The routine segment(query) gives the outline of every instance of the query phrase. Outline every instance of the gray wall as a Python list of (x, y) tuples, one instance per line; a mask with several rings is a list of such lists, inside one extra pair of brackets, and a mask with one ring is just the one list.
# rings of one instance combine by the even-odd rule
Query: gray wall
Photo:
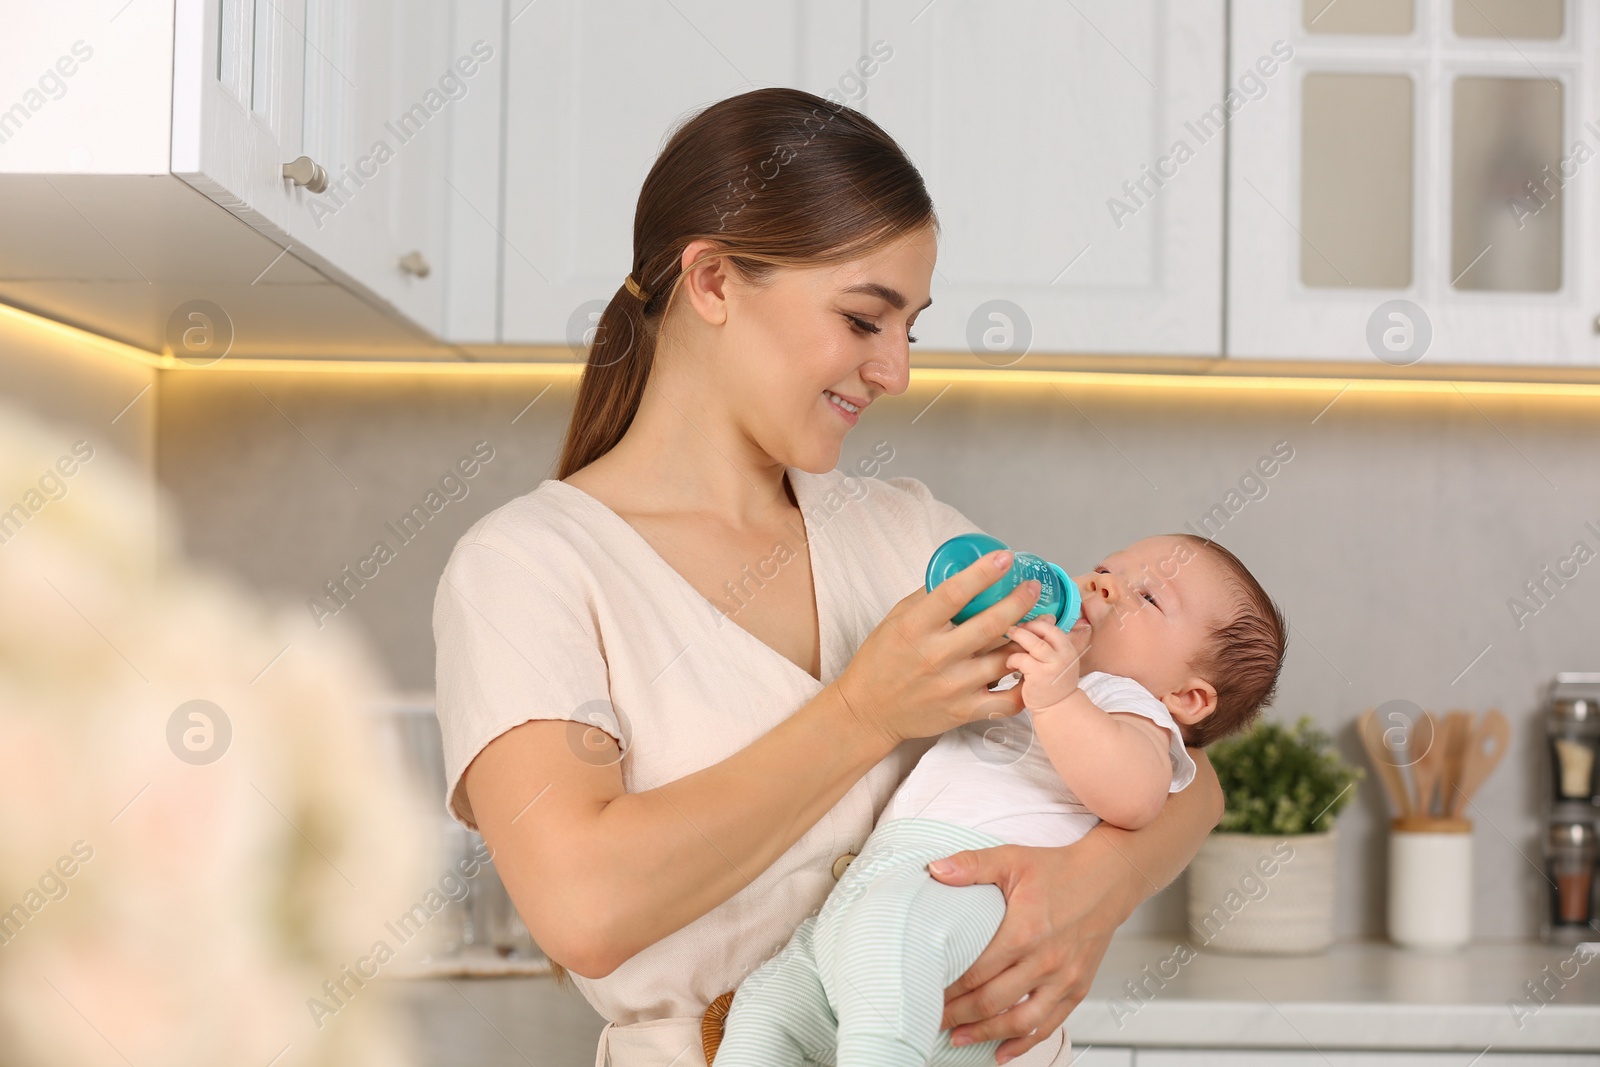
[[(1500, 707), (1513, 720), (1513, 748), (1480, 795), (1475, 829), (1477, 936), (1533, 936), (1543, 904), (1537, 833), (1545, 779), (1539, 704), (1542, 686), (1559, 670), (1600, 670), (1600, 562), (1589, 564), (1519, 629), (1506, 602), (1581, 540), (1600, 550), (1600, 472), (1596, 401), (1349, 393), (1257, 392), (958, 384), (928, 406), (942, 386), (920, 386), (875, 404), (846, 444), (845, 464), (887, 439), (896, 451), (883, 473), (915, 475), (994, 534), (1078, 571), (1130, 539), (1199, 522), (1281, 440), (1295, 455), (1227, 520), (1218, 538), (1243, 558), (1284, 607), (1295, 627), (1275, 718), (1310, 715), (1364, 766), (1351, 724), (1360, 710), (1399, 697), (1432, 709)], [(399, 689), (428, 689), (432, 685), (431, 598), (453, 542), (476, 517), (551, 476), (574, 386), (560, 379), (518, 418), (548, 379), (171, 374), (162, 382), (157, 475), (179, 502), (192, 552), (236, 571), (262, 590), (300, 604), (389, 535), (383, 524), (407, 512), (480, 439), (496, 449), (493, 461), (325, 625), (360, 626), (383, 652)], [(1382, 937), (1384, 814), (1376, 781), (1369, 776), (1340, 822), (1339, 935)], [(1184, 926), (1182, 881), (1140, 909), (1129, 929), (1178, 934)]]
[(54, 424), (66, 442), (84, 437), (98, 449), (109, 446), (146, 475), (154, 470), (157, 371), (115, 353), (115, 343), (103, 344), (85, 334), (0, 307), (0, 400)]

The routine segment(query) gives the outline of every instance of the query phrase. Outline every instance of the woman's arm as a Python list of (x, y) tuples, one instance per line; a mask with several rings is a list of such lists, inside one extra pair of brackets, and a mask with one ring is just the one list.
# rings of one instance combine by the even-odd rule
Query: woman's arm
[(887, 737), (859, 722), (831, 683), (788, 718), (730, 758), (651, 791), (625, 792), (617, 742), (601, 730), (568, 720), (536, 720), (521, 724), (491, 741), (466, 769), (464, 780), (471, 807), (502, 879), (533, 938), (552, 958), (587, 978), (603, 977), (638, 951), (690, 923), (734, 895), (787, 850), (895, 745)]
[(1220, 786), (1204, 750), (1190, 748), (1197, 770), (1191, 786), (1170, 797), (1157, 818), (1145, 827), (1130, 832), (1102, 822), (1076, 843), (1055, 849), (1008, 845), (953, 854), (949, 873), (930, 869), (939, 881), (953, 885), (996, 883), (1006, 895), (1007, 912), (992, 940), (967, 971), (947, 988), (942, 1028), (953, 1027), (952, 1040), (956, 1045), (1006, 1038), (997, 1050), (997, 1063), (1018, 1056), (1055, 1031), (1087, 993), (1114, 931), (1144, 900), (1169, 883), (1186, 867), (1221, 817), (1224, 803)]

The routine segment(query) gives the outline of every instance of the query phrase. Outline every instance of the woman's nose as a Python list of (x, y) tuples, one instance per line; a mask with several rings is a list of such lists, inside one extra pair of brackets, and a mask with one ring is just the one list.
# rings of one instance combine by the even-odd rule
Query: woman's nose
[(899, 395), (909, 387), (909, 344), (900, 344), (893, 353), (875, 357), (862, 366), (860, 373), (863, 380), (876, 383), (883, 392), (889, 395)]

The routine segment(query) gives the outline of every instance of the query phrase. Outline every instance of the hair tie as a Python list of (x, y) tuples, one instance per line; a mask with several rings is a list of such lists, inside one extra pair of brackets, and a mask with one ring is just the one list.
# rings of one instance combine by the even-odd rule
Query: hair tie
[(650, 295), (641, 289), (630, 272), (625, 279), (625, 286), (628, 290), (632, 294), (643, 303), (648, 303)]

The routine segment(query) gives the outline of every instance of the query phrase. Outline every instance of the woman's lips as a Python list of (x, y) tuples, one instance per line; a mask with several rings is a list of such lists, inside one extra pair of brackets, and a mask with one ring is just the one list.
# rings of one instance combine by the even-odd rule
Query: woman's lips
[[(859, 420), (859, 411), (851, 411), (835, 402), (831, 397), (837, 395), (825, 390), (823, 395), (825, 404), (846, 421), (847, 425), (854, 426)], [(841, 400), (847, 399), (840, 396)]]

